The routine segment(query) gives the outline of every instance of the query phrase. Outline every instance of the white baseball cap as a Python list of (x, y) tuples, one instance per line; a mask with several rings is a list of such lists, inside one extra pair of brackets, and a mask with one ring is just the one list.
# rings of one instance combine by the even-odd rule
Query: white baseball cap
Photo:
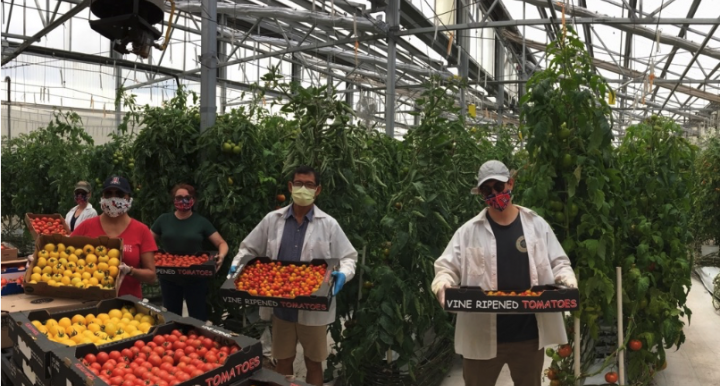
[(501, 162), (496, 160), (491, 160), (484, 163), (480, 168), (478, 174), (478, 183), (476, 187), (471, 190), (471, 193), (476, 195), (480, 193), (479, 188), (482, 184), (488, 180), (495, 180), (503, 182), (507, 182), (510, 178), (510, 172), (508, 168)]

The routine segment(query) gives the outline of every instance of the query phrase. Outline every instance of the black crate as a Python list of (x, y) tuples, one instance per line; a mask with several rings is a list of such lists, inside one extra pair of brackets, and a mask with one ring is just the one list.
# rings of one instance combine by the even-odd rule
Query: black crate
[[(176, 266), (163, 266), (161, 267), (156, 265), (155, 269), (157, 277), (193, 277), (198, 278), (202, 277), (209, 278), (214, 277), (216, 270), (216, 262), (213, 257), (217, 254), (217, 251), (202, 251), (193, 255), (198, 256), (204, 254), (208, 254), (208, 260), (201, 264), (190, 265), (186, 267)], [(166, 253), (159, 249), (158, 253)]]
[[(139, 310), (157, 318), (157, 325), (165, 324), (180, 317), (162, 310), (156, 306), (143, 302), (131, 295), (126, 295), (119, 298), (99, 301), (95, 306), (89, 307), (85, 306), (74, 309), (67, 309), (57, 312), (48, 312), (48, 310), (38, 310), (26, 312), (18, 312), (9, 314), (10, 321), (9, 326), (9, 337), (15, 344), (16, 355), (12, 357), (19, 366), (21, 358), (30, 362), (33, 371), (40, 377), (47, 378), (51, 376), (49, 365), (53, 351), (68, 347), (59, 343), (50, 340), (33, 326), (32, 321), (37, 320), (43, 323), (51, 318), (58, 320), (64, 317), (72, 318), (76, 313), (84, 315), (90, 313), (96, 314), (129, 305), (135, 306)], [(135, 340), (139, 337), (132, 337), (127, 340)]]
[(169, 334), (176, 329), (185, 333), (193, 329), (203, 336), (211, 338), (224, 344), (237, 344), (241, 349), (228, 356), (226, 361), (222, 366), (177, 385), (182, 386), (204, 385), (223, 386), (237, 383), (248, 379), (262, 367), (262, 346), (261, 341), (233, 333), (215, 326), (207, 326), (200, 321), (192, 318), (181, 318), (177, 320), (155, 328), (150, 335), (145, 335), (137, 339), (129, 339), (103, 346), (101, 350), (93, 345), (84, 345), (59, 351), (53, 355), (51, 365), (53, 375), (52, 386), (81, 385), (106, 386), (108, 385), (94, 374), (82, 363), (81, 358), (90, 353), (95, 354), (101, 351), (109, 352), (115, 350), (119, 351), (132, 347), (137, 340), (149, 342), (157, 335)]
[[(332, 292), (334, 281), (332, 276), (332, 272), (339, 264), (339, 259), (333, 259), (323, 260), (315, 259), (309, 262), (298, 262), (274, 260), (267, 257), (258, 257), (246, 256), (241, 261), (237, 275), (233, 278), (227, 280), (219, 290), (224, 302), (232, 304), (239, 304), (247, 306), (260, 306), (293, 309), (309, 311), (328, 311), (333, 297)], [(236, 279), (241, 275), (244, 268), (257, 262), (268, 263), (272, 262), (279, 263), (283, 265), (327, 265), (326, 273), (320, 288), (315, 292), (308, 296), (297, 296), (293, 298), (272, 297), (268, 296), (252, 295), (246, 291), (237, 289), (235, 283)]]
[(526, 290), (502, 291), (506, 293), (516, 292), (516, 296), (506, 295), (489, 295), (480, 287), (455, 287), (446, 289), (444, 309), (453, 312), (478, 312), (501, 313), (535, 313), (571, 311), (579, 309), (579, 293), (577, 289), (556, 285), (544, 285), (540, 286), (533, 286), (529, 291), (542, 293), (538, 296), (522, 295)]
[(257, 372), (249, 379), (237, 386), (312, 386), (304, 382), (296, 380), (290, 380), (283, 375), (265, 368), (263, 368)]

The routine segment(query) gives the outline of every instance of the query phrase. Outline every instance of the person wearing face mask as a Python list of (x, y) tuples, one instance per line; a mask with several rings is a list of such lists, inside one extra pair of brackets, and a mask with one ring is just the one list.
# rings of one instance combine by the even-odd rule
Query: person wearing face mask
[[(534, 211), (512, 203), (512, 192), (515, 182), (511, 173), (501, 161), (492, 160), (483, 164), (479, 170), (477, 187), (471, 193), (481, 195), (488, 207), (457, 230), (444, 252), (435, 262), (435, 277), (432, 283), (432, 289), (442, 306), (445, 298), (445, 290), (452, 286), (475, 286), (487, 291), (528, 289), (532, 286), (559, 283), (577, 289), (577, 282), (569, 259), (548, 223)], [(494, 386), (504, 364), (508, 365), (515, 386), (540, 386), (544, 360), (544, 346), (568, 343), (562, 313), (506, 314), (458, 312), (455, 333), (455, 351), (463, 356), (463, 377), (467, 386)]]
[[(340, 259), (339, 269), (331, 274), (336, 278), (332, 294), (336, 296), (346, 281), (353, 279), (357, 258), (357, 252), (348, 239), (335, 219), (321, 210), (314, 203), (322, 189), (318, 173), (310, 166), (300, 166), (293, 173), (292, 180), (288, 182), (288, 188), (292, 195), (292, 205), (270, 212), (241, 243), (239, 251), (232, 261), (229, 277), (233, 277), (242, 258), (246, 256), (261, 257), (265, 256), (275, 260), (308, 262), (314, 259)], [(272, 357), (277, 360), (276, 371), (285, 375), (293, 375), (293, 363), (296, 357), (296, 348), (298, 341), (303, 347), (307, 372), (306, 382), (318, 386), (323, 385), (322, 362), (328, 357), (327, 326), (335, 321), (336, 313), (336, 303), (333, 297), (328, 312), (315, 312), (311, 311), (261, 307), (260, 315), (263, 320), (272, 320)]]
[[(196, 192), (193, 186), (186, 184), (178, 184), (171, 191), (175, 208), (174, 212), (162, 214), (154, 223), (151, 228), (155, 240), (159, 241), (165, 251), (172, 254), (187, 255), (194, 254), (203, 251), (203, 242), (209, 240), (219, 251), (215, 257), (217, 269), (221, 266), (228, 251), (228, 245), (219, 233), (207, 219), (193, 211), (196, 196)], [(186, 278), (169, 276), (160, 279), (164, 307), (170, 312), (181, 315), (183, 308), (183, 301), (186, 301), (189, 316), (203, 321), (207, 321), (207, 312), (206, 299), (209, 290), (210, 278)]]
[(77, 205), (68, 212), (65, 218), (66, 223), (70, 229), (71, 232), (81, 223), (86, 220), (98, 216), (96, 211), (89, 202), (91, 195), (91, 187), (89, 183), (85, 181), (80, 181), (75, 185), (74, 194), (74, 198)]
[(104, 182), (100, 204), (103, 213), (99, 216), (89, 219), (76, 227), (70, 236), (84, 236), (94, 238), (105, 236), (113, 238), (121, 238), (123, 242), (123, 250), (122, 261), (119, 266), (119, 273), (118, 280), (122, 282), (117, 296), (132, 295), (142, 299), (141, 282), (152, 283), (157, 280), (155, 272), (154, 253), (157, 249), (155, 241), (149, 228), (141, 222), (131, 218), (128, 214), (132, 204), (131, 194), (132, 190), (128, 181), (124, 177), (116, 176), (111, 176)]

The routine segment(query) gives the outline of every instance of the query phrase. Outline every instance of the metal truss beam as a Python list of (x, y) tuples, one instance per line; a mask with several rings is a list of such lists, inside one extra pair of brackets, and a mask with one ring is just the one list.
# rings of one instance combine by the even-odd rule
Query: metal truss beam
[[(628, 68), (630, 67), (630, 63), (632, 46), (632, 40), (633, 32), (626, 32), (623, 61), (623, 67)], [(636, 18), (635, 14), (635, 10), (637, 2), (637, 0), (630, 0), (629, 6), (626, 2), (626, 4), (629, 8), (628, 10), (630, 18), (634, 19)], [(625, 2), (625, 0), (622, 1)]]
[[(31, 46), (26, 49), (25, 53), (54, 58), (112, 67), (115, 66), (133, 70), (137, 70), (168, 75), (164, 80), (168, 80), (175, 79), (181, 76), (192, 81), (200, 82), (201, 76), (190, 74), (183, 75), (181, 70), (171, 68), (161, 67), (142, 62), (136, 62), (125, 59), (115, 58), (56, 49), (38, 46)], [(226, 84), (229, 88), (241, 91), (247, 91), (252, 90), (252, 85), (227, 79), (218, 79)], [(273, 97), (282, 96), (280, 93), (269, 91), (268, 95)], [(14, 43), (10, 43), (11, 48)]]
[[(607, 16), (601, 16), (585, 8), (569, 5), (565, 9), (566, 13), (570, 15), (578, 18), (574, 20), (576, 24), (584, 24), (584, 23), (609, 25), (620, 30), (641, 36), (654, 41), (657, 37), (657, 31), (641, 26), (644, 25), (662, 25), (666, 24), (677, 25), (687, 24), (704, 25), (714, 25), (718, 23), (718, 18), (695, 18), (691, 19), (685, 18), (637, 18), (633, 19), (623, 18), (615, 18)], [(712, 49), (706, 47), (702, 48), (696, 43), (670, 35), (661, 33), (659, 37), (660, 43), (676, 46), (691, 52), (699, 51), (704, 55), (712, 57), (720, 60), (720, 50)], [(541, 0), (520, 0), (532, 5), (543, 6), (548, 6), (548, 4)], [(551, 4), (558, 9), (560, 6), (556, 3)]]
[[(591, 26), (586, 24), (587, 25), (583, 25), (583, 29), (584, 33), (585, 41), (588, 52), (593, 59), (595, 57), (594, 52), (592, 40), (591, 29), (590, 31)], [(581, 7), (583, 7), (587, 8), (586, 1), (587, 0), (579, 0), (578, 2)]]
[[(684, 78), (697, 60), (703, 48), (707, 45), (711, 37), (715, 32), (720, 25), (720, 24), (715, 24), (711, 29), (708, 34), (704, 40), (701, 44), (700, 50), (696, 51), (690, 61), (681, 75), (680, 79)], [(662, 105), (661, 109), (665, 107), (671, 97), (679, 87), (679, 84), (677, 84), (671, 89), (670, 93)], [(720, 23), (720, 18), (718, 18), (718, 22)]]
[(34, 43), (40, 40), (44, 36), (89, 6), (92, 0), (85, 0), (73, 8), (63, 15), (48, 24), (42, 29), (30, 38), (26, 40), (20, 45), (10, 54), (2, 58), (1, 64), (4, 65), (11, 61), (19, 55)]
[[(674, 88), (685, 94), (696, 96), (709, 101), (720, 102), (720, 95), (709, 93), (687, 86), (681, 86), (679, 81), (672, 86), (660, 79), (656, 79), (655, 84), (661, 87), (667, 88), (672, 90)], [(616, 64), (603, 61), (597, 59), (593, 59), (593, 65), (598, 68), (606, 70), (611, 72), (629, 76), (631, 78), (640, 79), (644, 79), (645, 74), (628, 68), (619, 68)], [(545, 50), (546, 46), (542, 43), (525, 39), (525, 44), (534, 49)], [(505, 34), (508, 39), (517, 41), (523, 39), (520, 37), (506, 32)], [(684, 79), (683, 75), (680, 80)]]
[[(661, 78), (665, 77), (679, 48), (676, 45), (671, 51), (665, 62), (664, 66), (661, 72), (660, 77)], [(694, 0), (690, 6), (687, 16), (689, 18), (693, 18), (700, 4), (701, 0)], [(689, 27), (689, 24), (684, 24), (681, 28), (677, 38), (684, 38), (687, 32), (687, 28)], [(655, 101), (657, 93), (659, 89), (654, 89), (652, 95), (651, 100)]]

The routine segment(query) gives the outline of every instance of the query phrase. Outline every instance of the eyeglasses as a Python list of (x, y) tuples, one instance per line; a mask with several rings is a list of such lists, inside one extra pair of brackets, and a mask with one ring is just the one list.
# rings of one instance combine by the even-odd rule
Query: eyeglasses
[(309, 182), (295, 181), (292, 183), (293, 187), (299, 188), (304, 186), (306, 188), (312, 190), (317, 188), (317, 185), (313, 182)]
[(125, 196), (127, 194), (119, 190), (114, 189), (112, 190), (104, 190), (102, 194), (103, 198), (113, 198), (111, 197), (124, 198)]
[(74, 192), (75, 196), (87, 196), (88, 193), (84, 191), (78, 191)]
[(176, 201), (188, 201), (192, 199), (192, 196), (188, 196), (190, 195), (186, 196), (175, 196), (174, 199)]
[[(487, 184), (485, 184), (479, 187), (479, 189), (480, 193), (484, 196), (488, 196), (492, 194), (493, 194), (493, 190), (496, 192), (503, 192), (505, 189), (505, 182), (497, 181), (493, 183), (491, 182)], [(489, 185), (492, 184), (492, 186)]]

